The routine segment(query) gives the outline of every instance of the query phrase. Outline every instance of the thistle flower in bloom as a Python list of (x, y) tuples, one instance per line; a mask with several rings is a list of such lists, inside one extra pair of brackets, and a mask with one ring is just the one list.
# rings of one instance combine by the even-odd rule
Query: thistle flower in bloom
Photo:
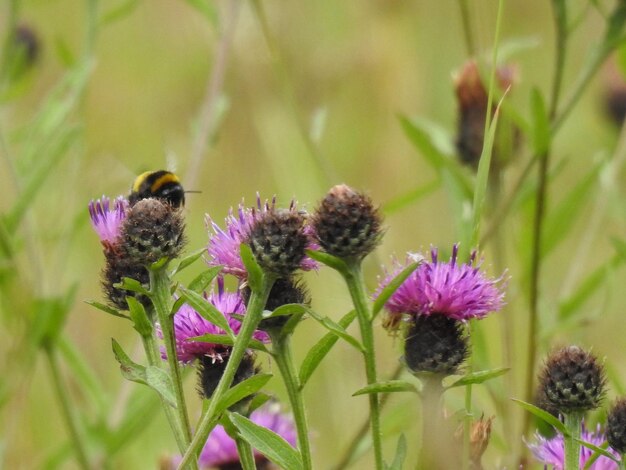
[[(262, 203), (259, 195), (257, 193), (257, 203), (256, 208), (246, 208), (241, 202), (236, 214), (232, 208), (225, 220), (225, 226), (223, 230), (207, 213), (206, 218), (206, 225), (210, 230), (207, 250), (210, 258), (208, 262), (209, 266), (223, 266), (222, 273), (231, 274), (241, 279), (246, 279), (246, 271), (240, 256), (240, 245), (246, 242), (253, 226), (259, 216), (275, 210), (276, 201), (274, 197), (271, 202)], [(309, 257), (304, 257), (300, 264), (300, 269), (305, 271), (317, 269), (317, 263)], [(288, 211), (296, 211), (296, 204), (292, 201)], [(315, 245), (309, 240), (307, 249), (316, 249)], [(307, 226), (304, 232), (310, 235), (311, 228)]]
[[(235, 441), (228, 435), (221, 425), (217, 425), (209, 436), (200, 454), (198, 462), (201, 469), (215, 468), (221, 470), (241, 468), (240, 461)], [(290, 416), (280, 412), (278, 404), (273, 403), (251, 413), (250, 419), (256, 424), (272, 431), (279, 435), (295, 448), (296, 445), (296, 432), (294, 424)], [(255, 449), (254, 454), (258, 468), (272, 468), (267, 466), (269, 462), (264, 456)], [(177, 464), (181, 458), (174, 458), (172, 463)]]
[[(453, 246), (452, 256), (449, 262), (438, 261), (438, 251), (434, 247), (431, 251), (431, 262), (424, 261), (404, 282), (389, 299), (385, 306), (391, 317), (390, 324), (396, 325), (404, 313), (414, 316), (439, 314), (455, 320), (464, 321), (475, 318), (481, 319), (491, 312), (500, 310), (504, 303), (502, 286), (503, 276), (496, 278), (490, 278), (480, 271), (480, 264), (476, 264), (476, 253), (472, 253), (469, 263), (457, 264), (458, 244)], [(377, 296), (405, 266), (398, 263), (396, 267), (380, 284), (375, 296)], [(409, 254), (407, 264), (414, 261), (419, 255)]]
[[(554, 470), (561, 470), (564, 468), (565, 458), (564, 439), (561, 433), (550, 439), (547, 439), (537, 434), (534, 443), (528, 445), (535, 458), (542, 463), (546, 465), (551, 465)], [(580, 439), (600, 447), (606, 440), (599, 426), (597, 428), (595, 432), (588, 432), (583, 425)], [(614, 461), (607, 457), (601, 456), (589, 467), (592, 470), (618, 470), (618, 464)], [(579, 464), (579, 468), (585, 468), (586, 463), (594, 453), (591, 449), (581, 446)], [(612, 449), (608, 449), (615, 457), (619, 456)]]
[[(176, 342), (176, 348), (178, 360), (185, 363), (189, 363), (198, 358), (207, 357), (211, 358), (213, 362), (222, 362), (232, 349), (228, 346), (204, 342), (190, 341), (188, 339), (206, 334), (223, 335), (227, 333), (203, 317), (187, 304), (183, 304), (174, 316), (174, 330)], [(221, 312), (227, 320), (230, 327), (236, 335), (240, 331), (241, 325), (240, 321), (233, 317), (232, 314), (245, 314), (246, 308), (242, 297), (237, 293), (223, 292), (223, 282), (219, 282), (217, 291), (206, 296), (207, 300)], [(265, 342), (269, 341), (268, 334), (258, 331), (253, 335), (254, 339)], [(162, 330), (157, 326), (157, 335), (162, 339)], [(167, 358), (164, 348), (161, 353), (163, 358)]]
[(92, 200), (89, 204), (89, 212), (92, 226), (105, 248), (111, 248), (116, 244), (121, 232), (121, 227), (122, 223), (126, 217), (129, 205), (128, 201), (122, 196), (117, 197), (113, 203), (113, 208), (108, 197), (104, 196), (96, 201)]

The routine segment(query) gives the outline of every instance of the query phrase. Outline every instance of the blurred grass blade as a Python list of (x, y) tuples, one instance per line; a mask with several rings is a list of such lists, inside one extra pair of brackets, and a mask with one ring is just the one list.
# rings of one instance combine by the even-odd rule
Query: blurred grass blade
[(533, 88), (531, 95), (531, 107), (533, 119), (532, 139), (534, 153), (538, 155), (543, 155), (548, 149), (550, 145), (551, 135), (550, 124), (546, 105), (542, 95), (538, 88)]
[(441, 179), (439, 177), (433, 181), (422, 186), (418, 187), (392, 199), (382, 205), (382, 212), (387, 216), (394, 214), (411, 205), (439, 189), (441, 185)]
[(139, 0), (126, 0), (126, 1), (117, 6), (114, 7), (105, 12), (101, 20), (100, 21), (100, 25), (103, 26), (109, 25), (117, 21), (121, 20), (130, 15), (134, 12), (139, 5)]
[(407, 446), (405, 434), (401, 434), (398, 441), (394, 457), (394, 459), (390, 465), (388, 466), (388, 470), (402, 470), (404, 462), (406, 458), (407, 450)]
[[(335, 344), (339, 338), (335, 333), (328, 333), (323, 337), (310, 349), (300, 367), (299, 376), (302, 389), (310, 378), (313, 373)], [(348, 327), (356, 317), (356, 311), (352, 310), (339, 320), (338, 323), (344, 329)]]
[(258, 425), (238, 413), (228, 413), (229, 418), (239, 431), (241, 435), (252, 447), (260, 452), (280, 468), (292, 470), (302, 470), (303, 466), (301, 457), (298, 451), (293, 448), (287, 441), (277, 434), (264, 427)]

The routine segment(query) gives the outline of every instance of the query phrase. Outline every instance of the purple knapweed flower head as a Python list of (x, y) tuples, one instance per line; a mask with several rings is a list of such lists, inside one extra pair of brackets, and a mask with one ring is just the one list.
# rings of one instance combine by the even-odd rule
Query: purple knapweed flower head
[[(555, 470), (561, 470), (564, 468), (565, 458), (564, 439), (561, 433), (550, 439), (537, 435), (534, 443), (527, 444), (536, 459), (543, 464), (551, 466)], [(589, 432), (583, 426), (581, 435), (581, 439), (597, 446), (601, 446), (606, 440), (598, 425), (596, 432)], [(589, 468), (592, 470), (618, 470), (618, 464), (609, 458), (601, 455)], [(595, 452), (590, 449), (581, 445), (579, 465), (579, 468), (585, 468), (586, 463)], [(609, 448), (608, 450), (617, 458), (619, 457), (617, 453)]]
[[(222, 426), (218, 425), (213, 430), (209, 436), (199, 456), (198, 463), (201, 469), (210, 469), (236, 468), (240, 461), (235, 441), (228, 435)], [(251, 413), (250, 419), (256, 424), (272, 431), (279, 435), (291, 445), (295, 448), (297, 436), (294, 423), (290, 415), (281, 413), (279, 403), (271, 403)], [(259, 469), (268, 460), (254, 448), (254, 456)], [(181, 459), (179, 456), (172, 458), (171, 464), (178, 465)]]
[[(209, 241), (207, 249), (209, 256), (208, 265), (213, 266), (223, 266), (222, 273), (233, 275), (241, 279), (245, 279), (247, 274), (240, 256), (240, 245), (246, 241), (255, 222), (263, 213), (276, 210), (276, 201), (275, 197), (270, 201), (262, 202), (258, 193), (256, 207), (250, 208), (245, 207), (243, 203), (239, 204), (236, 214), (232, 207), (225, 219), (225, 226), (223, 230), (207, 213), (206, 218), (206, 224), (209, 231)], [(305, 257), (300, 264), (300, 269), (307, 271), (317, 268), (317, 263), (309, 257)], [(292, 201), (289, 207), (289, 211), (297, 211), (296, 202)], [(311, 233), (311, 227), (307, 225), (304, 231), (312, 241)], [(314, 250), (318, 248), (311, 240), (306, 249)]]
[(108, 197), (104, 196), (96, 201), (92, 200), (89, 204), (89, 212), (92, 226), (99, 237), (103, 245), (107, 248), (113, 247), (117, 242), (120, 235), (122, 223), (126, 217), (129, 205), (128, 201), (124, 197), (120, 196), (115, 199), (112, 208)]
[[(504, 293), (502, 289), (503, 276), (491, 279), (480, 270), (480, 263), (476, 263), (476, 252), (472, 253), (469, 263), (457, 263), (458, 245), (454, 245), (451, 258), (448, 262), (439, 261), (437, 248), (431, 249), (431, 262), (425, 261), (411, 274), (389, 299), (385, 305), (392, 318), (390, 324), (397, 325), (400, 318), (405, 314), (416, 316), (439, 314), (460, 321), (484, 318), (488, 313), (502, 309)], [(382, 280), (375, 295), (377, 296), (405, 266), (396, 262), (395, 269)], [(424, 257), (420, 255), (408, 254), (407, 265)]]
[[(174, 316), (174, 330), (177, 356), (178, 360), (184, 363), (189, 363), (196, 359), (203, 357), (209, 357), (214, 361), (220, 362), (230, 353), (231, 347), (229, 346), (197, 341), (190, 341), (191, 338), (207, 334), (224, 335), (226, 332), (203, 317), (188, 304), (183, 304)], [(204, 297), (223, 314), (233, 332), (238, 335), (242, 323), (231, 314), (245, 315), (246, 307), (243, 299), (239, 293), (224, 292), (222, 281), (218, 281), (218, 290)], [(259, 331), (254, 333), (253, 338), (263, 342), (268, 342), (269, 338), (266, 333)], [(163, 338), (161, 329), (157, 326), (157, 334), (159, 338)], [(168, 358), (163, 348), (161, 354), (164, 359)]]

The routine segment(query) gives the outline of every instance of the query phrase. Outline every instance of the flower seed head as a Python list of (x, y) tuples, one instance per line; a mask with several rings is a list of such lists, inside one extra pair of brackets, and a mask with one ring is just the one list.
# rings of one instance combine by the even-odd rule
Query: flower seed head
[(615, 402), (609, 411), (607, 419), (607, 439), (610, 446), (616, 451), (623, 455), (626, 454), (626, 398), (622, 397)]
[(121, 236), (121, 243), (128, 254), (137, 264), (148, 266), (165, 257), (169, 259), (176, 258), (180, 253), (185, 243), (183, 218), (180, 211), (169, 204), (153, 198), (139, 200), (128, 212), (122, 225)]
[(539, 378), (539, 386), (548, 403), (554, 408), (565, 414), (573, 412), (581, 412), (597, 408), (604, 396), (606, 383), (603, 367), (593, 355), (576, 346), (569, 346), (556, 351), (549, 355)]
[(346, 185), (337, 185), (332, 188), (321, 202), (313, 218), (313, 226), (320, 245), (327, 253), (343, 259), (361, 259), (368, 255), (380, 242), (382, 237), (382, 220), (381, 215), (368, 196), (358, 192)]
[(141, 283), (144, 287), (149, 288), (149, 274), (146, 268), (133, 262), (123, 250), (104, 250), (106, 262), (105, 267), (102, 272), (102, 279), (101, 283), (105, 296), (110, 304), (116, 308), (123, 310), (128, 310), (126, 298), (128, 296), (134, 297), (146, 307), (151, 305), (150, 301), (147, 297), (135, 292), (124, 290), (113, 286), (120, 283), (124, 277), (133, 279)]
[(305, 256), (305, 250), (308, 243), (308, 239), (304, 231), (305, 218), (301, 213), (293, 209), (283, 210), (276, 209), (263, 213), (252, 226), (247, 240), (258, 263), (264, 271), (278, 277), (286, 278), (299, 267)]
[(416, 317), (411, 323), (405, 342), (405, 361), (408, 367), (413, 373), (426, 372), (448, 375), (455, 374), (468, 355), (469, 348), (466, 336), (461, 322), (441, 315), (434, 315), (426, 316), (422, 315)]

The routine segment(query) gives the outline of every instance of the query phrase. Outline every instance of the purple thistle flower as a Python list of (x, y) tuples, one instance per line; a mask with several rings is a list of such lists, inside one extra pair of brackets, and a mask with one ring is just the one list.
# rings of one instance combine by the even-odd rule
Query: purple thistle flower
[(92, 226), (105, 247), (110, 247), (115, 245), (120, 234), (121, 225), (125, 218), (129, 205), (128, 201), (122, 196), (117, 197), (114, 201), (112, 209), (109, 197), (104, 196), (96, 201), (91, 201), (88, 206)]
[[(527, 444), (536, 459), (546, 465), (551, 465), (554, 470), (563, 470), (565, 459), (564, 439), (561, 433), (550, 439), (548, 439), (536, 434), (536, 442), (531, 444)], [(596, 432), (588, 432), (583, 425), (580, 439), (600, 447), (606, 440), (599, 426), (596, 428)], [(618, 464), (612, 460), (601, 455), (590, 467), (591, 470), (618, 470)], [(580, 455), (579, 468), (584, 468), (587, 462), (594, 452), (587, 447), (581, 446)], [(615, 451), (609, 448), (608, 450), (616, 457), (620, 457)]]
[[(259, 194), (257, 194), (257, 208), (246, 208), (243, 203), (239, 204), (237, 213), (231, 208), (228, 215), (225, 219), (225, 229), (222, 229), (207, 213), (206, 218), (207, 228), (211, 229), (213, 233), (209, 232), (209, 241), (207, 249), (210, 258), (208, 262), (209, 266), (223, 266), (222, 273), (231, 274), (243, 280), (247, 274), (240, 256), (240, 245), (245, 242), (254, 223), (260, 215), (266, 212), (275, 210), (276, 197), (270, 202), (262, 203)], [(306, 271), (318, 268), (317, 262), (306, 256), (299, 267)], [(311, 241), (306, 249), (314, 250), (319, 248)], [(306, 226), (305, 231), (311, 240), (311, 226)], [(292, 201), (288, 210), (297, 210), (295, 201)]]
[[(226, 332), (203, 317), (188, 304), (183, 304), (174, 316), (174, 331), (176, 343), (176, 349), (178, 360), (184, 363), (189, 363), (196, 359), (204, 356), (212, 358), (212, 360), (221, 362), (230, 352), (231, 346), (188, 340), (191, 338), (207, 334), (224, 335)], [(218, 293), (213, 292), (204, 297), (223, 314), (233, 332), (238, 335), (242, 323), (231, 314), (245, 315), (246, 308), (243, 298), (237, 293), (223, 292), (223, 282), (218, 282)], [(257, 330), (252, 338), (264, 342), (269, 342), (268, 334)], [(159, 338), (163, 338), (161, 329), (157, 325), (157, 334)], [(163, 359), (167, 358), (165, 349), (161, 348), (161, 355)]]
[[(217, 468), (236, 468), (240, 461), (235, 441), (228, 435), (222, 426), (218, 425), (213, 430), (209, 436), (200, 454), (198, 461), (200, 469)], [(290, 415), (281, 412), (278, 403), (272, 403), (254, 411), (249, 418), (256, 424), (272, 431), (284, 438), (291, 446), (296, 447), (297, 435), (293, 421)], [(254, 448), (254, 455), (260, 469), (260, 464), (268, 460)], [(178, 465), (181, 459), (180, 457), (174, 457), (171, 464)]]
[[(496, 279), (487, 277), (480, 269), (480, 264), (475, 264), (476, 252), (472, 253), (469, 263), (457, 264), (458, 245), (454, 244), (450, 262), (442, 262), (438, 261), (438, 251), (434, 247), (431, 251), (431, 262), (424, 261), (405, 281), (395, 292), (387, 302), (385, 306), (389, 313), (397, 319), (403, 314), (418, 315), (440, 314), (459, 321), (485, 317), (488, 313), (502, 309), (504, 293), (501, 286), (502, 276)], [(405, 266), (396, 262), (396, 267), (380, 284), (375, 296), (377, 296)], [(420, 255), (409, 254), (407, 264), (420, 258)]]

